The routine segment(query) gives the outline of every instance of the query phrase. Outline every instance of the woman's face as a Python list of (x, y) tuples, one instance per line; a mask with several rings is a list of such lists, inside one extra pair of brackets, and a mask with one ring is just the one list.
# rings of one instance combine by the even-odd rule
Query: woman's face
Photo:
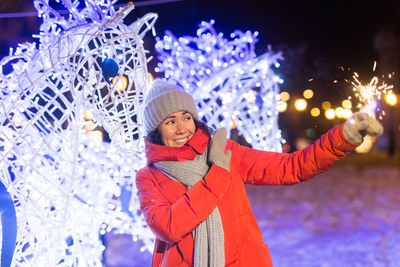
[(195, 124), (192, 116), (189, 112), (183, 111), (177, 111), (177, 112), (170, 114), (167, 118), (162, 121), (158, 127), (158, 131), (161, 136), (161, 139), (164, 145), (171, 147), (182, 147), (194, 134), (196, 130)]

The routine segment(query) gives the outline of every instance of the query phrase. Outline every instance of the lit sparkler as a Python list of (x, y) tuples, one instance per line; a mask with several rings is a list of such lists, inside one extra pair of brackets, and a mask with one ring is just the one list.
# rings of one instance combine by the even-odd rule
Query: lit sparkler
[[(381, 98), (381, 96), (391, 92), (391, 89), (393, 89), (393, 85), (389, 85), (383, 81), (379, 86), (379, 81), (377, 76), (374, 76), (369, 83), (364, 85), (359, 80), (359, 75), (355, 71), (353, 77), (354, 81), (352, 83), (355, 94), (359, 101), (359, 104), (356, 106), (360, 109), (365, 109), (368, 114), (372, 112), (368, 112), (370, 107), (371, 103), (378, 99), (379, 101)], [(380, 120), (384, 114), (383, 110), (380, 116)], [(373, 69), (375, 72), (376, 65), (375, 61)], [(369, 115), (374, 115), (373, 113)]]

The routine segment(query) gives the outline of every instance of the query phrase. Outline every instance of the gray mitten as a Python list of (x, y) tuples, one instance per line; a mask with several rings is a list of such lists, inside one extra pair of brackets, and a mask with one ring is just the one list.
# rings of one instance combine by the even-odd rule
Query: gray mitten
[(359, 112), (353, 114), (346, 122), (343, 128), (343, 133), (345, 138), (352, 143), (357, 144), (362, 142), (365, 135), (369, 135), (375, 137), (380, 136), (383, 132), (383, 128), (381, 124), (375, 119), (370, 116), (367, 113)]
[(210, 163), (214, 164), (226, 169), (229, 173), (230, 167), (231, 152), (232, 151), (228, 150), (224, 152), (226, 144), (226, 141), (227, 131), (224, 127), (220, 129), (216, 130), (213, 137), (212, 137), (208, 159)]

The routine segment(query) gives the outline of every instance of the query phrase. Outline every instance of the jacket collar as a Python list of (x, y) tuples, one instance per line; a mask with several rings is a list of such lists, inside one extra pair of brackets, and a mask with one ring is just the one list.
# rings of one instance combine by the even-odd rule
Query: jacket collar
[(160, 145), (154, 144), (145, 139), (145, 151), (148, 161), (148, 165), (152, 162), (165, 161), (183, 161), (192, 160), (199, 154), (203, 154), (208, 144), (209, 140), (209, 136), (201, 129), (197, 129), (197, 130), (190, 140), (187, 141), (184, 146), (180, 147), (169, 147), (164, 145)]

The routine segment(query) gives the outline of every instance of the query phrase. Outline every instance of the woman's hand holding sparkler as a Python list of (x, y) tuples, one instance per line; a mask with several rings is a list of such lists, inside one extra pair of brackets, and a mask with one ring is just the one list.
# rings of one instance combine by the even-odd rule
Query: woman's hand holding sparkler
[(343, 133), (345, 138), (352, 143), (357, 144), (362, 142), (365, 135), (369, 135), (375, 137), (382, 135), (383, 131), (382, 125), (375, 119), (366, 113), (362, 112), (357, 112), (352, 115), (346, 122), (343, 128)]

